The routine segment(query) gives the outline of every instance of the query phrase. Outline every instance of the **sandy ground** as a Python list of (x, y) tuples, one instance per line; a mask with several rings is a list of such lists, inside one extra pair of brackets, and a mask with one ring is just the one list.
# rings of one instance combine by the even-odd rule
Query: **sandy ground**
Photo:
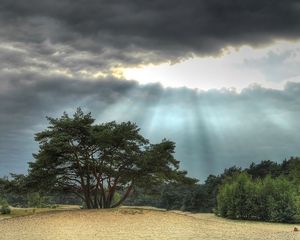
[(242, 221), (235, 221), (225, 220), (217, 217), (212, 214), (185, 214), (174, 212), (159, 211), (135, 209), (120, 209), (116, 210), (85, 210), (59, 211), (46, 213), (42, 213), (30, 216), (0, 220), (0, 240), (67, 240), (104, 239), (114, 240), (124, 239), (128, 240), (143, 239), (174, 239), (187, 240), (191, 239), (216, 240), (220, 239), (233, 240), (237, 239), (265, 240), (273, 239), (288, 240), (300, 240), (300, 232), (292, 232), (296, 225), (276, 224)]

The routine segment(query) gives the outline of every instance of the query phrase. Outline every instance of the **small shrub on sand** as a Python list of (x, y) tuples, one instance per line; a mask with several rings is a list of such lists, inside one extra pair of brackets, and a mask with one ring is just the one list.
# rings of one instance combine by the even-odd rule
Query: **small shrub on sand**
[(0, 209), (0, 213), (3, 214), (10, 214), (11, 212), (11, 210), (6, 200), (2, 199), (0, 201), (1, 208)]

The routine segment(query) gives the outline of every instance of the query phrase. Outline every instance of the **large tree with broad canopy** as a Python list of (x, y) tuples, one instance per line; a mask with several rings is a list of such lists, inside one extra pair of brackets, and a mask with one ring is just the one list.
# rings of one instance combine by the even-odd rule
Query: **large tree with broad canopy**
[[(51, 190), (68, 191), (75, 194), (83, 200), (87, 208), (110, 208), (119, 206), (129, 195), (134, 187), (147, 187), (155, 185), (159, 186), (162, 182), (178, 182), (195, 183), (194, 179), (186, 177), (186, 171), (179, 171), (179, 161), (174, 158), (174, 152), (175, 146), (174, 142), (165, 139), (160, 143), (156, 144), (152, 144), (140, 134), (140, 130), (136, 124), (129, 122), (115, 123), (117, 122), (111, 122), (100, 124), (96, 124), (90, 113), (86, 114), (79, 108), (71, 118), (66, 112), (59, 118), (53, 118), (47, 117), (49, 124), (48, 128), (43, 131), (36, 134), (36, 140), (39, 144), (39, 152), (34, 155), (35, 161), (29, 163), (29, 176), (30, 184), (44, 190)], [(116, 193), (118, 193), (118, 200), (113, 200)]]

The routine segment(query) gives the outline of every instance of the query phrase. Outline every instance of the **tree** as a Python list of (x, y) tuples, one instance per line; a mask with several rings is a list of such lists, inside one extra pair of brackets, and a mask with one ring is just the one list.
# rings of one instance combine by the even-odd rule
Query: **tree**
[(0, 198), (3, 194), (4, 195), (5, 190), (8, 180), (4, 179), (5, 178), (0, 178)]
[(0, 195), (2, 191), (2, 194), (9, 203), (11, 206), (22, 207), (26, 207), (27, 205), (27, 201), (26, 196), (29, 190), (28, 188), (29, 184), (27, 182), (27, 178), (25, 175), (21, 174), (10, 174), (10, 178), (8, 178), (2, 179), (2, 190), (1, 187), (1, 179), (0, 182)]
[(235, 219), (251, 219), (254, 202), (253, 198), (256, 194), (255, 193), (255, 187), (252, 182), (250, 177), (246, 173), (242, 173), (233, 178), (231, 182), (228, 182), (221, 186), (219, 193), (217, 197), (218, 203), (218, 209), (220, 216), (227, 217)]
[(208, 199), (205, 201), (207, 201), (208, 209), (212, 212), (216, 205), (217, 201), (217, 195), (219, 188), (222, 183), (223, 179), (219, 176), (211, 175), (209, 175), (205, 181), (205, 183), (204, 185), (208, 195)]
[(279, 178), (273, 179), (268, 176), (263, 180), (263, 184), (260, 193), (259, 198), (260, 196), (259, 203), (266, 203), (261, 206), (261, 210), (260, 213), (265, 213), (264, 216), (268, 216), (266, 220), (280, 222), (293, 222), (297, 216), (295, 216), (299, 213), (297, 207), (297, 203), (295, 187), (292, 183), (283, 178)]
[(298, 220), (297, 215), (299, 211), (296, 192), (293, 184), (285, 179), (280, 177), (275, 179), (268, 175), (265, 179), (257, 179), (255, 180), (251, 179), (249, 175), (245, 173), (242, 173), (230, 182), (228, 182), (221, 186), (220, 190), (217, 197), (217, 213), (222, 216), (234, 219), (242, 219), (259, 220), (279, 222), (293, 222)]
[(212, 201), (211, 194), (208, 189), (206, 185), (195, 185), (188, 193), (185, 198), (183, 210), (197, 212), (212, 212), (214, 205), (212, 205)]
[(271, 175), (273, 177), (278, 177), (280, 174), (280, 165), (279, 165), (275, 162), (268, 160), (264, 160), (257, 164), (256, 164), (252, 162), (252, 163), (248, 169), (246, 169), (247, 173), (251, 175), (253, 179), (257, 179), (258, 178), (262, 179), (266, 177), (267, 175)]
[(298, 157), (292, 157), (288, 160), (284, 160), (282, 164), (281, 165), (281, 171), (282, 175), (286, 177), (296, 185), (298, 186), (298, 190), (300, 194), (300, 158)]
[(160, 198), (160, 207), (163, 208), (170, 210), (180, 209), (181, 210), (185, 210), (184, 207), (185, 198), (188, 196), (191, 189), (182, 184), (178, 184), (170, 183), (172, 184), (167, 184), (163, 187)]
[[(56, 190), (74, 193), (83, 200), (87, 208), (109, 208), (119, 206), (130, 194), (134, 187), (143, 187), (158, 184), (163, 182), (190, 181), (195, 181), (186, 177), (186, 171), (179, 171), (179, 162), (173, 157), (175, 145), (172, 141), (164, 140), (158, 144), (152, 144), (139, 133), (140, 130), (136, 124), (129, 122), (115, 123), (117, 122), (111, 122), (100, 124), (94, 124), (95, 120), (91, 117), (91, 113), (86, 114), (79, 108), (71, 118), (66, 112), (59, 118), (53, 118), (47, 117), (49, 124), (48, 128), (41, 132), (37, 133), (35, 138), (39, 145), (39, 152), (34, 155), (35, 161), (29, 163), (29, 184), (40, 191), (44, 190), (51, 191)], [(123, 194), (118, 201), (113, 203), (114, 196), (117, 192)]]

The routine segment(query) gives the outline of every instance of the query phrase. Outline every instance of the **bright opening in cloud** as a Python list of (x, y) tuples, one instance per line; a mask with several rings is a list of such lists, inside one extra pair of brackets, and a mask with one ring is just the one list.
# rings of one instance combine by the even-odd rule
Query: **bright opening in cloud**
[(179, 63), (173, 64), (166, 63), (158, 65), (147, 65), (131, 68), (125, 68), (121, 70), (125, 79), (133, 79), (138, 81), (143, 84), (159, 82), (166, 87), (182, 87), (197, 88), (202, 90), (228, 88), (234, 88), (239, 91), (253, 84), (258, 84), (264, 87), (278, 89), (282, 89), (287, 81), (300, 81), (300, 71), (298, 67), (300, 63), (300, 42), (293, 42), (279, 41), (268, 47), (264, 48), (253, 48), (248, 46), (244, 46), (238, 49), (231, 48), (227, 48), (221, 56), (217, 57), (197, 57)]

